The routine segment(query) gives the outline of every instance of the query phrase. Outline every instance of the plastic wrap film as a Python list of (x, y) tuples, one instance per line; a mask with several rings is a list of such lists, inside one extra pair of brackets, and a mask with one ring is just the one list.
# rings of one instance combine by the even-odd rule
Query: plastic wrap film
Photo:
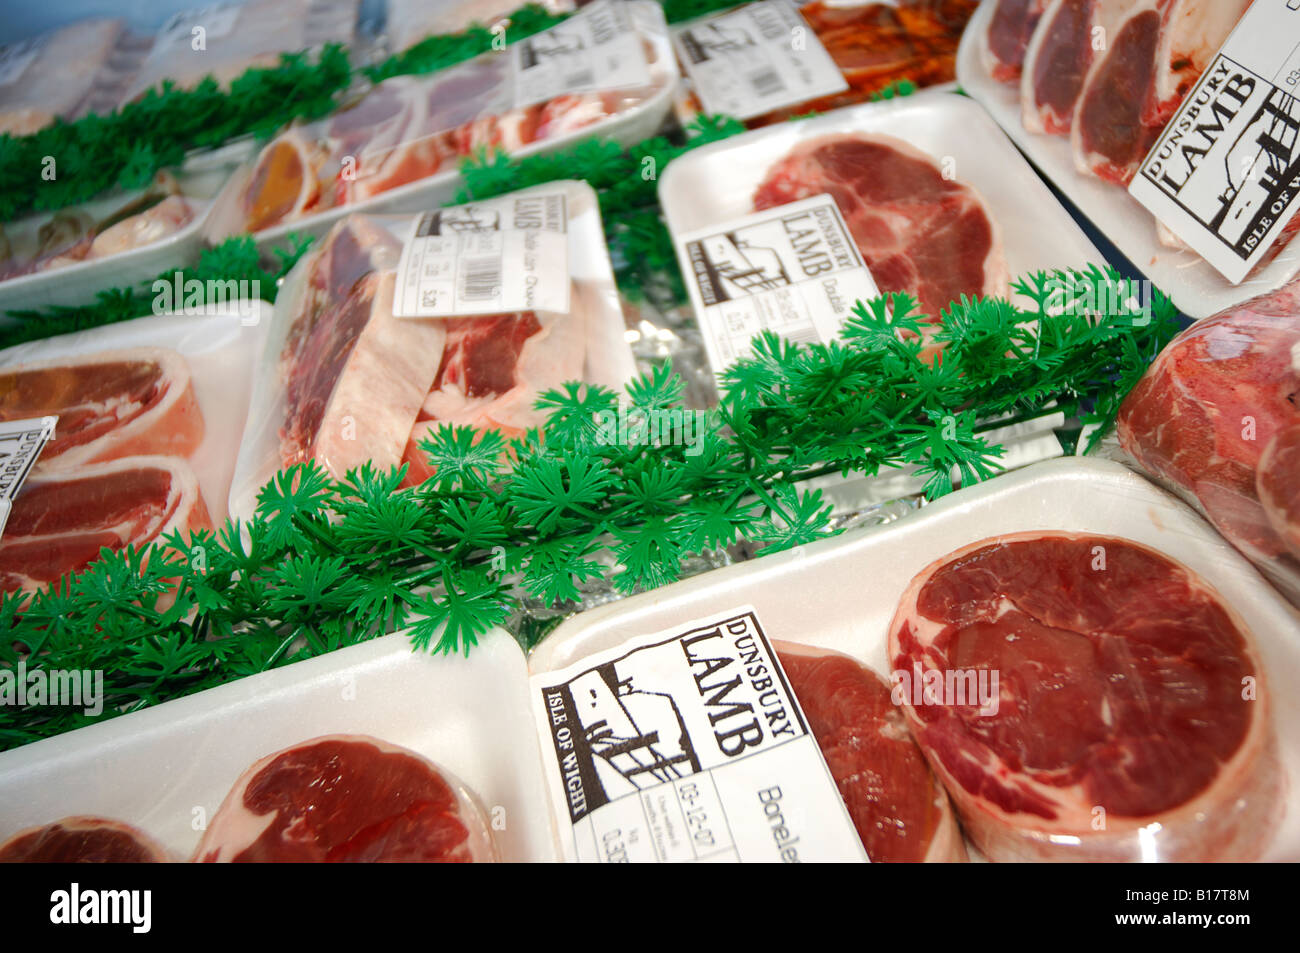
[[(871, 100), (897, 84), (908, 83), (922, 87), (954, 82), (956, 57), (963, 30), (978, 5), (978, 0), (864, 0), (818, 0), (797, 4), (799, 12), (842, 73), (849, 89), (775, 110), (745, 121), (751, 129), (796, 116), (823, 112)], [(675, 105), (678, 116), (686, 123), (703, 109), (698, 98), (685, 83)]]
[(168, 80), (180, 89), (190, 89), (210, 75), (224, 88), (248, 69), (278, 66), (281, 54), (309, 50), (328, 43), (351, 44), (355, 33), (359, 0), (245, 0), (241, 3), (226, 3), (180, 13), (169, 19), (154, 37), (151, 48), (129, 86), (124, 101), (131, 101)]
[(288, 129), (266, 146), (247, 169), (229, 184), (214, 215), (213, 236), (256, 232), (366, 201), (403, 186), (446, 172), (452, 183), (449, 198), (455, 198), (455, 171), (460, 160), (489, 149), (512, 153), (542, 149), (546, 143), (572, 140), (576, 135), (610, 135), (610, 126), (674, 84), (676, 76), (660, 8), (653, 3), (633, 3), (616, 9), (630, 17), (646, 59), (649, 85), (559, 94), (539, 102), (530, 102), (530, 90), (517, 87), (512, 53), (492, 51), (430, 75), (397, 75), (365, 91), (325, 119)]
[[(516, 0), (451, 0), (441, 3), (430, 3), (426, 0), (386, 0), (385, 32), (390, 46), (395, 52), (405, 50), (430, 36), (460, 33), (475, 25), (490, 27), (507, 20), (522, 5)], [(547, 0), (536, 4), (555, 14), (571, 12), (577, 7), (573, 0)]]
[(1247, 556), (1297, 605), (1300, 600), (1300, 426), (1300, 283), (1295, 283), (1191, 326), (1165, 348), (1126, 400), (1118, 417), (1120, 443), (1138, 466), (1198, 506), (1227, 540)]
[(116, 19), (94, 19), (79, 21), (39, 37), (0, 48), (0, 132), (16, 136), (31, 135), (58, 119), (73, 120), (90, 111), (104, 111), (116, 103), (103, 101), (106, 93), (110, 101), (121, 92), (121, 85), (135, 66), (124, 21)]
[(433, 474), (418, 444), (444, 423), (496, 431), (509, 440), (545, 424), (545, 414), (532, 406), (540, 393), (576, 379), (619, 389), (634, 372), (600, 229), (594, 194), (586, 184), (564, 183), (569, 218), (570, 312), (527, 311), (460, 317), (398, 317), (393, 308), (403, 241), (412, 224), (412, 216), (350, 216), (342, 220), (286, 277), (260, 366), (231, 495), (232, 514), (246, 516), (252, 512), (257, 490), (281, 468), (313, 459), (338, 478), (367, 462), (381, 470), (407, 463), (407, 486), (416, 485)]

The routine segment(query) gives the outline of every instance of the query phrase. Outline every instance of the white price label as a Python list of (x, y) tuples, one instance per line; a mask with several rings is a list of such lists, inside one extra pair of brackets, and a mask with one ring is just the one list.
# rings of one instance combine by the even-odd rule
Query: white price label
[(0, 533), (2, 533), (10, 513), (13, 499), (17, 496), (43, 449), (53, 437), (58, 419), (55, 415), (36, 418), (0, 422)]
[(706, 113), (730, 115), (743, 120), (849, 89), (845, 76), (800, 14), (787, 0), (764, 0), (684, 28), (674, 33), (674, 46)]
[(827, 343), (835, 338), (857, 301), (875, 298), (880, 293), (832, 197), (824, 194), (675, 237), (678, 255), (714, 371), (719, 375), (738, 358), (749, 353), (751, 341), (767, 329), (799, 343)]
[(1231, 282), (1240, 283), (1262, 259), (1300, 208), (1300, 7), (1298, 0), (1256, 0), (1171, 120), (1140, 167), (1128, 191)]
[(566, 197), (562, 191), (509, 196), (489, 201), (445, 208), (418, 217), (403, 247), (398, 273), (394, 314), (400, 317), (445, 317), (527, 311), (570, 312), (570, 289)]
[(859, 838), (817, 744), (753, 609), (747, 606), (663, 632), (637, 638), (561, 670), (534, 676), (531, 680), (546, 769), (566, 860), (589, 862), (845, 862), (866, 860)]
[(514, 43), (510, 48), (514, 70), (515, 106), (522, 107), (564, 96), (607, 90), (649, 86), (650, 75), (641, 37), (624, 6), (611, 0), (599, 0), (551, 29)]

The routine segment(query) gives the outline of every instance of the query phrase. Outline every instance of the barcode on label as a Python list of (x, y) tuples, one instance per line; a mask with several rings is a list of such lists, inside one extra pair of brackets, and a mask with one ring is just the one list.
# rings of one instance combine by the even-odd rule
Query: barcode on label
[(748, 79), (755, 96), (768, 97), (786, 92), (786, 86), (781, 77), (775, 69), (769, 67), (750, 73)]
[(465, 259), (463, 268), (461, 292), (464, 301), (483, 301), (492, 299), (500, 296), (502, 281), (502, 260), (498, 257)]
[(590, 69), (569, 73), (565, 80), (565, 86), (569, 89), (583, 89), (596, 86), (596, 81), (594, 71)]
[(808, 345), (822, 343), (822, 339), (814, 325), (800, 328), (782, 330), (781, 335), (793, 343), (804, 345)]

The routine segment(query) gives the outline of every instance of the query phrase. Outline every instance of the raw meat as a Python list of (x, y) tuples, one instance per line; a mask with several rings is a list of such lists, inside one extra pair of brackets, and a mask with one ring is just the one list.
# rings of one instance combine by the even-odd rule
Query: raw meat
[(1300, 423), (1278, 433), (1269, 444), (1261, 458), (1257, 474), (1257, 491), (1268, 521), (1294, 558), (1300, 561)]
[(266, 146), (246, 173), (236, 177), (222, 194), (208, 230), (210, 238), (266, 229), (324, 210), (359, 202), (455, 167), (460, 159), (488, 148), (512, 152), (589, 128), (603, 119), (638, 106), (675, 77), (660, 63), (657, 48), (642, 36), (651, 78), (648, 86), (553, 97), (543, 102), (515, 106), (511, 58), (493, 51), (428, 76), (393, 76), (323, 120), (289, 129)]
[(151, 347), (98, 353), (84, 357), (21, 364), (0, 370), (0, 420), (17, 420), (54, 415), (59, 417), (55, 436), (43, 451), (37, 468), (44, 470), (118, 459), (126, 456), (146, 454), (189, 456), (202, 442), (204, 427), (186, 360), (175, 351)]
[(1070, 130), (1085, 80), (1098, 52), (1109, 47), (1111, 39), (1133, 6), (1142, 0), (1054, 0), (1042, 16), (1027, 48), (1021, 80), (1022, 119), (1026, 130), (1036, 133), (1068, 134)]
[[(1243, 625), (1209, 585), (1167, 556), (1120, 538), (1042, 532), (1014, 534), (973, 543), (929, 565), (907, 587), (890, 627), (889, 652), (894, 668), (934, 679), (935, 699), (920, 704), (909, 694), (904, 707), (916, 738), (952, 797), (968, 837), (990, 860), (1253, 860), (1271, 840), (1280, 805), (1280, 783), (1260, 660)], [(997, 673), (999, 694), (995, 713), (957, 703), (937, 690), (950, 675), (971, 670)]]
[(496, 851), (484, 817), (469, 792), (421, 755), (370, 737), (335, 735), (314, 739), (260, 759), (242, 775), (215, 814), (193, 858), (201, 862), (467, 862), (496, 860)]
[(909, 292), (918, 298), (922, 312), (935, 321), (949, 304), (963, 296), (1007, 295), (1008, 273), (997, 225), (979, 195), (967, 185), (946, 176), (931, 158), (902, 141), (883, 135), (859, 133), (819, 137), (803, 143), (771, 168), (753, 196), (755, 210), (771, 208), (827, 192), (834, 198), (881, 292)]
[(543, 426), (547, 415), (533, 406), (538, 394), (583, 376), (586, 330), (580, 316), (529, 312), (514, 314), (452, 319), (446, 320), (447, 342), (437, 374), (421, 409), (403, 457), (409, 465), (407, 485), (419, 484), (434, 474), (418, 444), (442, 423), (497, 430), (507, 437), (521, 437), (528, 429)]
[(776, 641), (774, 648), (841, 794), (871, 862), (965, 861), (966, 851), (949, 802), (910, 735), (902, 711), (891, 701), (891, 688), (881, 677), (846, 655)]
[(439, 319), (396, 318), (392, 312), (399, 244), (387, 230), (358, 215), (338, 224), (310, 262), (306, 294), (291, 307), (295, 317), (282, 359), (286, 388), (286, 408), (281, 434), (281, 455), (284, 466), (314, 458), (339, 478), (368, 460), (382, 471), (400, 462), (418, 412), (433, 383), (447, 334)]
[(1300, 421), (1300, 281), (1197, 323), (1178, 336), (1160, 354), (1124, 402), (1117, 421), (1121, 446), (1148, 472), (1195, 497), (1222, 535), (1252, 559), (1268, 562), (1289, 552), (1262, 506), (1257, 489), (1262, 454), (1274, 439)]
[(1243, 14), (1251, 0), (1139, 0), (1119, 26), (1105, 52), (1095, 60), (1084, 83), (1071, 131), (1073, 153), (1079, 171), (1127, 186), (1163, 128)]
[(994, 79), (1003, 82), (1014, 82), (1020, 78), (1028, 44), (1050, 0), (986, 0), (996, 6), (989, 18), (989, 26), (981, 38), (980, 51), (985, 68)]
[(1117, 425), (1121, 446), (1143, 469), (1197, 504), (1221, 534), (1259, 567), (1290, 600), (1300, 605), (1300, 554), (1295, 547), (1295, 477), (1294, 429), (1300, 426), (1300, 281), (1191, 326), (1159, 355), (1121, 407)]
[(0, 846), (0, 863), (163, 863), (169, 860), (166, 851), (150, 837), (132, 826), (110, 819), (86, 816), (67, 817), (42, 827), (20, 832)]
[(143, 545), (177, 530), (213, 529), (194, 471), (185, 462), (167, 457), (129, 457), (107, 463), (41, 473), (29, 477), (15, 500), (0, 542), (0, 591), (35, 591), (56, 582), (69, 573), (80, 571), (98, 557), (102, 547), (115, 551), (134, 545)]
[(194, 210), (182, 196), (170, 196), (148, 210), (128, 218), (100, 232), (94, 239), (86, 256), (87, 259), (103, 258), (155, 243), (178, 232), (194, 218)]
[[(508, 25), (510, 16), (520, 8), (519, 0), (453, 0), (432, 5), (426, 0), (387, 0), (385, 30), (396, 50), (404, 50), (430, 36), (464, 32), (474, 25), (489, 26), (502, 22)], [(574, 0), (546, 0), (540, 4), (553, 13), (571, 12), (575, 6)]]
[(108, 64), (124, 33), (125, 21), (117, 19), (95, 19), (76, 22), (38, 39), (30, 45), (19, 44), (4, 48), (8, 69), (0, 69), (5, 75), (0, 80), (0, 134), (23, 136), (33, 134), (60, 118), (71, 120), (79, 117), (89, 104), (97, 85), (103, 83)]

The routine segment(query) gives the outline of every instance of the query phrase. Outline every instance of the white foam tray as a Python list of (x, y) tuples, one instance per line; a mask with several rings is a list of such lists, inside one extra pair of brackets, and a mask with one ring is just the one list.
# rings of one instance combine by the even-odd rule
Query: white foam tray
[[(565, 191), (568, 215), (569, 266), (574, 288), (570, 318), (583, 317), (587, 328), (587, 360), (582, 380), (619, 390), (636, 375), (636, 363), (626, 338), (625, 324), (605, 241), (596, 193), (586, 182), (564, 180), (513, 193), (518, 196), (540, 191)], [(280, 469), (279, 432), (285, 413), (284, 385), (280, 378), (279, 360), (293, 317), (286, 308), (271, 309), (270, 328), (259, 356), (254, 361), (251, 404), (229, 495), (229, 513), (236, 518), (247, 519), (255, 512), (257, 493)], [(380, 216), (376, 219), (404, 242), (412, 219), (408, 216)], [(277, 300), (288, 303), (296, 296), (287, 282)]]
[(964, 33), (958, 54), (957, 73), (961, 86), (984, 107), (1033, 163), (1114, 243), (1116, 247), (1187, 315), (1197, 319), (1210, 316), (1251, 298), (1279, 288), (1300, 273), (1300, 241), (1292, 241), (1272, 262), (1235, 286), (1193, 251), (1166, 247), (1159, 242), (1154, 217), (1121, 187), (1077, 172), (1068, 137), (1029, 134), (1022, 126), (1019, 85), (995, 82), (984, 69), (979, 52), (979, 37), (987, 28), (995, 4), (983, 2), (975, 12)]
[(660, 631), (733, 606), (753, 604), (770, 637), (832, 649), (853, 656), (883, 675), (888, 672), (887, 627), (908, 583), (929, 564), (969, 542), (1017, 531), (1052, 530), (1124, 537), (1152, 547), (1183, 563), (1213, 585), (1252, 630), (1261, 656), (1288, 792), (1287, 808), (1266, 860), (1300, 860), (1300, 698), (1288, 688), (1300, 678), (1300, 614), (1285, 603), (1246, 561), (1185, 505), (1119, 464), (1103, 460), (1072, 458), (1045, 462), (956, 493), (894, 523), (860, 531), (746, 563), (738, 564), (580, 614), (564, 622), (531, 654), (530, 669), (538, 671), (564, 667), (589, 654), (621, 644), (630, 634)]
[[(928, 89), (906, 97), (841, 109), (817, 118), (775, 124), (699, 148), (669, 164), (659, 183), (659, 196), (670, 231), (676, 236), (753, 213), (753, 194), (771, 167), (801, 142), (828, 134), (859, 132), (887, 134), (907, 142), (939, 161), (952, 157), (957, 179), (970, 185), (983, 197), (999, 227), (1012, 280), (1027, 274), (1104, 262), (1100, 253), (984, 111), (971, 100), (942, 89)], [(1008, 450), (1001, 463), (1007, 470), (1062, 454), (1052, 429), (1064, 421), (1059, 413), (989, 433), (988, 437)], [(921, 492), (923, 481), (900, 469), (868, 481), (828, 478), (815, 484), (833, 493), (839, 510)]]
[[(511, 153), (512, 159), (558, 151), (588, 139), (600, 139), (629, 146), (656, 134), (671, 110), (680, 75), (660, 6), (645, 0), (630, 0), (635, 4), (640, 22), (651, 27), (647, 34), (658, 59), (652, 68), (660, 85), (651, 96), (614, 116), (570, 133), (527, 144)], [(454, 202), (464, 184), (458, 169), (452, 168), (361, 201), (324, 211), (253, 233), (253, 237), (260, 251), (287, 245), (289, 235), (321, 236), (341, 217), (355, 213), (421, 212)], [(233, 201), (248, 179), (254, 164), (252, 160), (229, 179), (216, 202), (221, 206)], [(227, 226), (214, 219), (207, 239), (214, 244), (228, 237)]]
[(506, 632), (493, 629), (467, 657), (414, 653), (406, 635), (396, 634), (294, 664), (0, 754), (0, 842), (23, 829), (81, 813), (126, 820), (156, 838), (176, 860), (188, 860), (202, 835), (202, 822), (210, 820), (238, 777), (259, 758), (316, 736), (337, 733), (367, 734), (425, 755), (470, 787), (488, 813), (504, 807), (504, 829), (493, 830), (500, 855), (506, 861), (554, 861), (557, 857), (528, 696), (524, 655)]
[[(63, 267), (0, 281), (0, 321), (6, 311), (45, 308), (58, 305), (73, 306), (92, 304), (98, 291), (131, 286), (156, 278), (167, 270), (194, 265), (204, 245), (204, 236), (214, 197), (233, 172), (234, 165), (228, 160), (211, 161), (201, 168), (177, 174), (181, 193), (195, 210), (195, 217), (180, 230), (158, 241), (108, 257), (73, 263)], [(96, 218), (110, 214), (143, 192), (138, 191), (95, 200), (76, 207)], [(6, 225), (6, 229), (34, 231), (53, 216), (48, 211)]]
[(928, 90), (892, 100), (845, 108), (814, 118), (775, 124), (699, 148), (670, 163), (659, 181), (659, 196), (670, 231), (675, 236), (753, 213), (753, 194), (771, 167), (802, 141), (830, 134), (861, 132), (890, 135), (907, 142), (940, 162), (951, 156), (955, 178), (973, 187), (984, 199), (1001, 232), (1008, 267), (1012, 280), (1034, 271), (1078, 267), (1104, 261), (1099, 252), (984, 111), (968, 98), (943, 91)]
[(178, 351), (187, 361), (205, 429), (203, 441), (189, 459), (198, 479), (206, 505), (215, 527), (225, 521), (228, 494), (235, 470), (236, 455), (245, 427), (257, 355), (261, 353), (270, 322), (271, 306), (261, 301), (234, 302), (215, 314), (198, 316), (169, 314), (142, 318), (17, 345), (0, 352), (0, 368), (26, 362), (73, 358), (110, 350), (140, 347), (163, 347)]

